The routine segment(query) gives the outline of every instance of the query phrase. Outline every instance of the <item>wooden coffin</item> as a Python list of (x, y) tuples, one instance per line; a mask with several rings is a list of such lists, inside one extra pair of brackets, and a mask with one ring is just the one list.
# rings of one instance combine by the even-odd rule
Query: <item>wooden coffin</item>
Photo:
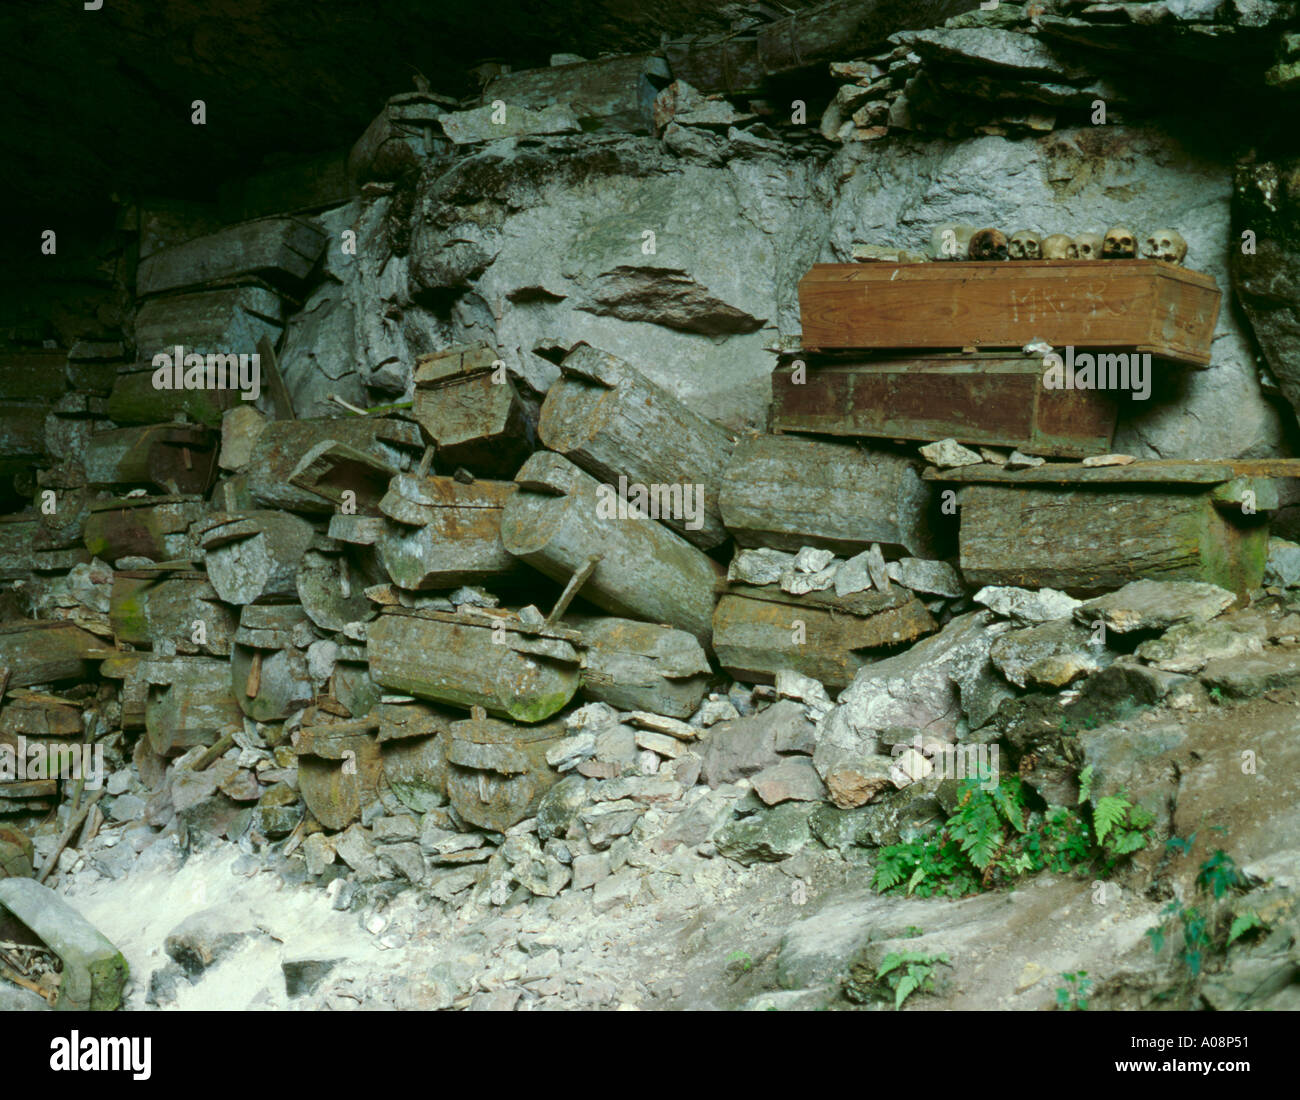
[(495, 351), (482, 342), (471, 345), (459, 345), (416, 360), (412, 414), (435, 442), (440, 466), (447, 471), (461, 465), (480, 475), (510, 477), (534, 448), (535, 426), (509, 375), (496, 367), (500, 361)]
[(546, 751), (568, 732), (559, 720), (537, 726), (525, 727), (486, 718), (479, 713), (470, 719), (452, 724), (446, 751), (448, 767), (446, 781), (448, 799), (459, 816), (473, 826), (503, 832), (536, 811), (543, 795), (561, 778), (545, 761)]
[(644, 711), (685, 720), (694, 713), (703, 699), (713, 670), (699, 641), (685, 630), (608, 616), (568, 616), (563, 623), (581, 633), (585, 649), (583, 661), (582, 688), (585, 697), (625, 710)]
[(411, 610), (389, 606), (368, 629), (367, 648), (373, 678), (384, 687), (467, 709), (478, 705), (495, 715), (533, 723), (544, 721), (567, 704), (579, 687), (580, 676), (579, 636), (573, 631), (525, 625), (514, 617)]
[(502, 544), (501, 527), (504, 506), (517, 489), (514, 482), (478, 480), (466, 485), (450, 477), (419, 477), (400, 475), (393, 479), (378, 508), (389, 520), (377, 545), (378, 556), (395, 585), (408, 590), (451, 588), (465, 584), (473, 584), (519, 571), (520, 563)]
[(712, 549), (729, 538), (717, 502), (719, 485), (734, 447), (731, 435), (617, 357), (581, 343), (561, 363), (562, 378), (551, 386), (541, 410), (538, 431), (543, 443), (607, 485), (618, 485), (621, 477), (629, 485), (692, 486), (698, 488), (698, 513), (692, 516), (669, 514), (660, 521), (700, 549)]
[(586, 129), (612, 129), (622, 132), (652, 134), (652, 106), (659, 87), (671, 78), (666, 62), (654, 53), (611, 57), (503, 74), (490, 81), (483, 91), (482, 103), (491, 105), (497, 99), (537, 111), (556, 104), (570, 107)]
[(9, 688), (65, 680), (85, 681), (93, 677), (95, 661), (114, 655), (115, 651), (94, 635), (69, 622), (16, 620), (0, 623), (0, 666), (10, 670)]
[(507, 500), (502, 519), (502, 542), (506, 549), (546, 575), (566, 584), (596, 557), (597, 563), (577, 594), (611, 614), (669, 624), (689, 632), (707, 645), (714, 600), (714, 586), (722, 571), (715, 561), (651, 517), (635, 512), (620, 517), (612, 492), (605, 494), (600, 483), (561, 456), (540, 450), (528, 459), (515, 478), (520, 489)]
[(1054, 347), (1128, 349), (1198, 367), (1207, 367), (1221, 296), (1213, 277), (1155, 260), (1085, 261), (1038, 261), (994, 263), (964, 262), (905, 264), (816, 264), (799, 283), (804, 347), (809, 348), (1020, 348), (1033, 340), (1045, 340)]
[(202, 571), (157, 569), (116, 571), (113, 576), (109, 621), (117, 641), (129, 643), (138, 648), (150, 648), (159, 641), (170, 642), (180, 654), (229, 655), (237, 618), (229, 607), (219, 602), (215, 591)]
[(329, 721), (321, 724), (309, 724), (305, 718), (303, 724), (293, 737), (293, 748), (298, 757), (298, 786), (305, 804), (319, 823), (331, 830), (343, 829), (360, 818), (362, 810), (379, 796), (383, 778), (382, 758), (376, 734), (378, 720)]
[(206, 508), (202, 497), (192, 495), (136, 498), (125, 497), (90, 504), (90, 513), (85, 522), (83, 536), (86, 550), (106, 561), (115, 561), (126, 556), (143, 556), (155, 561), (173, 561), (197, 555), (198, 549), (188, 535), (189, 526), (204, 515)]
[(165, 662), (149, 662), (143, 671), (146, 678), (150, 680), (145, 711), (145, 727), (151, 747), (161, 756), (179, 755), (195, 745), (213, 745), (227, 730), (242, 728), (242, 716), (231, 688), (229, 666), (225, 660), (203, 657), (177, 657)]
[(1242, 595), (1262, 584), (1268, 537), (1268, 514), (1279, 503), (1274, 478), (1300, 476), (1300, 460), (1165, 461), (1136, 462), (1123, 466), (1089, 468), (1073, 464), (1050, 464), (1021, 472), (983, 465), (947, 471), (926, 471), (928, 479), (962, 486), (957, 493), (961, 571), (968, 583), (1060, 588), (1080, 596), (1110, 590), (1140, 578), (1207, 581)]
[(777, 672), (786, 668), (816, 679), (829, 688), (840, 689), (851, 683), (857, 671), (882, 655), (882, 651), (911, 641), (936, 629), (936, 623), (924, 605), (900, 585), (885, 593), (870, 591), (837, 598), (832, 591), (814, 592), (796, 598), (773, 586), (761, 587), (732, 584), (720, 599), (713, 620), (713, 645), (719, 662), (735, 679), (751, 683), (773, 683)]
[(227, 603), (242, 605), (259, 601), (287, 600), (296, 598), (298, 567), (316, 536), (311, 524), (296, 516), (278, 511), (264, 510), (241, 513), (216, 513), (195, 524), (191, 533), (204, 551), (208, 576), (219, 597)]
[(1041, 357), (981, 354), (925, 357), (878, 362), (809, 366), (798, 372), (786, 365), (773, 373), (772, 431), (930, 441), (952, 437), (962, 443), (1011, 446), (1036, 455), (1079, 457), (1110, 451), (1118, 407), (1117, 399), (1105, 390), (1047, 389), (1042, 383), (1043, 367)]
[(230, 689), (243, 712), (255, 721), (268, 722), (286, 718), (291, 712), (315, 698), (315, 686), (308, 668), (305, 650), (315, 638), (310, 621), (301, 606), (292, 604), (250, 605), (242, 607), (239, 626), (235, 633), (228, 673)]
[(879, 542), (888, 556), (907, 554), (934, 558), (929, 519), (932, 493), (922, 480), (917, 461), (884, 451), (867, 451), (851, 444), (813, 440), (791, 436), (763, 435), (740, 440), (725, 474), (718, 499), (723, 519), (739, 545), (796, 551), (805, 546), (818, 546), (849, 557)]
[(218, 437), (214, 431), (195, 425), (176, 423), (123, 428), (94, 434), (86, 447), (85, 467), (87, 478), (91, 485), (153, 485), (174, 495), (203, 494), (215, 479)]
[(137, 273), (137, 295), (142, 296), (192, 288), (239, 277), (258, 276), (296, 288), (312, 269), (326, 244), (325, 235), (314, 225), (304, 220), (282, 217), (271, 217), (237, 224), (210, 235), (201, 237), (154, 252), (140, 262)]

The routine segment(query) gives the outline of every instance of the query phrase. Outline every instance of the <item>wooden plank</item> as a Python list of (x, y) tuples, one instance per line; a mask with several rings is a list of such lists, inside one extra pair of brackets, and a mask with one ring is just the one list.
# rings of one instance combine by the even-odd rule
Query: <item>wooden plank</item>
[(697, 413), (665, 389), (650, 381), (621, 359), (585, 344), (578, 344), (561, 363), (562, 378), (551, 386), (541, 410), (538, 429), (542, 443), (608, 485), (619, 485), (622, 477), (628, 485), (681, 487), (683, 499), (689, 490), (699, 506), (697, 514), (661, 516), (661, 521), (691, 543), (707, 550), (722, 544), (729, 537), (718, 506), (718, 491), (734, 446), (733, 439), (723, 428)]
[(612, 614), (668, 624), (690, 632), (706, 645), (710, 634), (715, 584), (723, 572), (720, 566), (671, 530), (642, 515), (620, 517), (607, 506), (596, 480), (559, 455), (540, 451), (529, 458), (515, 478), (520, 490), (510, 497), (502, 515), (502, 541), (505, 549), (563, 585), (595, 555), (601, 558), (583, 589), (583, 598)]
[(1047, 389), (1042, 384), (1043, 365), (1040, 358), (995, 355), (933, 357), (829, 366), (781, 367), (773, 373), (772, 429), (837, 436), (924, 440), (955, 438), (961, 443), (1012, 446), (1035, 454), (1078, 457), (1110, 451), (1118, 405), (1115, 398), (1106, 391)]
[(117, 429), (92, 435), (86, 447), (85, 467), (87, 479), (91, 485), (154, 485), (175, 495), (192, 495), (206, 493), (216, 476), (218, 434), (209, 429), (189, 424), (158, 424)]
[(390, 479), (399, 472), (391, 463), (336, 440), (327, 439), (313, 447), (300, 459), (289, 478), (290, 483), (324, 499), (339, 509), (345, 502), (344, 493), (349, 492), (353, 495), (346, 501), (350, 506), (348, 514), (376, 515), (380, 501), (388, 490)]
[(761, 435), (740, 440), (724, 476), (718, 502), (725, 523), (740, 545), (796, 551), (804, 545), (818, 546), (851, 556), (878, 542), (887, 554), (933, 557), (928, 520), (932, 492), (923, 484), (917, 461), (884, 451), (870, 451), (851, 444), (821, 441), (792, 436)]
[(1206, 367), (1221, 297), (1213, 277), (1155, 260), (1119, 261), (1028, 261), (1009, 263), (817, 264), (799, 283), (804, 345), (808, 348), (859, 347), (867, 348), (1016, 347), (1041, 338), (1055, 347), (1122, 349), (1148, 345), (1168, 360)]
[(936, 623), (921, 602), (911, 597), (897, 607), (866, 617), (839, 614), (790, 596), (785, 603), (727, 594), (720, 599), (713, 620), (713, 643), (719, 663), (736, 679), (746, 682), (772, 683), (778, 670), (791, 669), (835, 689), (846, 687), (859, 669), (871, 663), (883, 648), (901, 645), (935, 629)]
[(246, 222), (154, 252), (141, 261), (137, 273), (137, 294), (142, 297), (255, 275), (295, 287), (310, 273), (325, 245), (325, 237), (317, 227), (304, 220), (285, 217), (272, 217)]
[(967, 583), (1059, 588), (1077, 594), (1110, 590), (1140, 578), (1207, 581), (1241, 594), (1261, 585), (1269, 535), (1264, 516), (1250, 517), (1217, 508), (1206, 489), (1118, 489), (1112, 486), (1060, 488), (973, 484), (959, 490), (960, 569)]

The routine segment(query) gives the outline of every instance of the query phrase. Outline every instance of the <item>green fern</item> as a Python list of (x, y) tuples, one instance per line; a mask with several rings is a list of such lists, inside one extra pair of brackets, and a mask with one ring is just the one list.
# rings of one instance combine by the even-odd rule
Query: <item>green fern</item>
[(949, 965), (948, 956), (944, 954), (931, 956), (921, 952), (908, 951), (904, 952), (892, 952), (886, 955), (877, 971), (876, 978), (878, 982), (885, 982), (895, 993), (894, 1003), (896, 1010), (900, 1009), (907, 997), (917, 990), (929, 990), (933, 988), (933, 971), (937, 964)]

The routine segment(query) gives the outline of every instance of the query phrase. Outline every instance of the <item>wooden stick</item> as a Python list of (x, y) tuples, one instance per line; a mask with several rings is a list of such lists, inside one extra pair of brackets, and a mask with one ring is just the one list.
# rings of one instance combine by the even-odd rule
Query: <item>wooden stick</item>
[(227, 733), (205, 751), (195, 762), (191, 768), (192, 772), (203, 771), (226, 753), (235, 743), (234, 734)]
[(245, 687), (245, 695), (249, 698), (254, 698), (260, 689), (260, 683), (262, 656), (262, 650), (255, 651), (252, 657)]
[(60, 838), (59, 842), (51, 857), (35, 880), (39, 883), (43, 883), (58, 862), (59, 858), (67, 846), (75, 832), (80, 828), (85, 818), (106, 792), (106, 788), (100, 788), (86, 803), (82, 809), (74, 813)]
[(591, 576), (603, 555), (592, 555), (573, 575), (545, 620), (547, 624), (553, 624), (562, 616), (583, 585)]
[(260, 357), (260, 361), (265, 371), (272, 403), (275, 409), (277, 419), (292, 420), (296, 419), (290, 395), (279, 371), (277, 358), (273, 343), (266, 335), (258, 340), (257, 347)]

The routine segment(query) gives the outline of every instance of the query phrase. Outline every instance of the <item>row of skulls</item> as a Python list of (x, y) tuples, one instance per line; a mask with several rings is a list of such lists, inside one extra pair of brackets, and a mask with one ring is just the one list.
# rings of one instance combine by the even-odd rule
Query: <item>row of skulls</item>
[[(931, 259), (967, 259), (982, 261), (1025, 260), (1092, 260), (1135, 259), (1138, 254), (1138, 236), (1130, 229), (1120, 226), (1110, 228), (1105, 234), (1083, 233), (1073, 238), (1059, 233), (1041, 237), (1030, 230), (1020, 230), (1009, 237), (996, 228), (975, 229), (965, 224), (940, 225), (931, 233)], [(1141, 257), (1182, 265), (1187, 252), (1186, 240), (1175, 230), (1166, 228), (1153, 231), (1142, 242)]]

